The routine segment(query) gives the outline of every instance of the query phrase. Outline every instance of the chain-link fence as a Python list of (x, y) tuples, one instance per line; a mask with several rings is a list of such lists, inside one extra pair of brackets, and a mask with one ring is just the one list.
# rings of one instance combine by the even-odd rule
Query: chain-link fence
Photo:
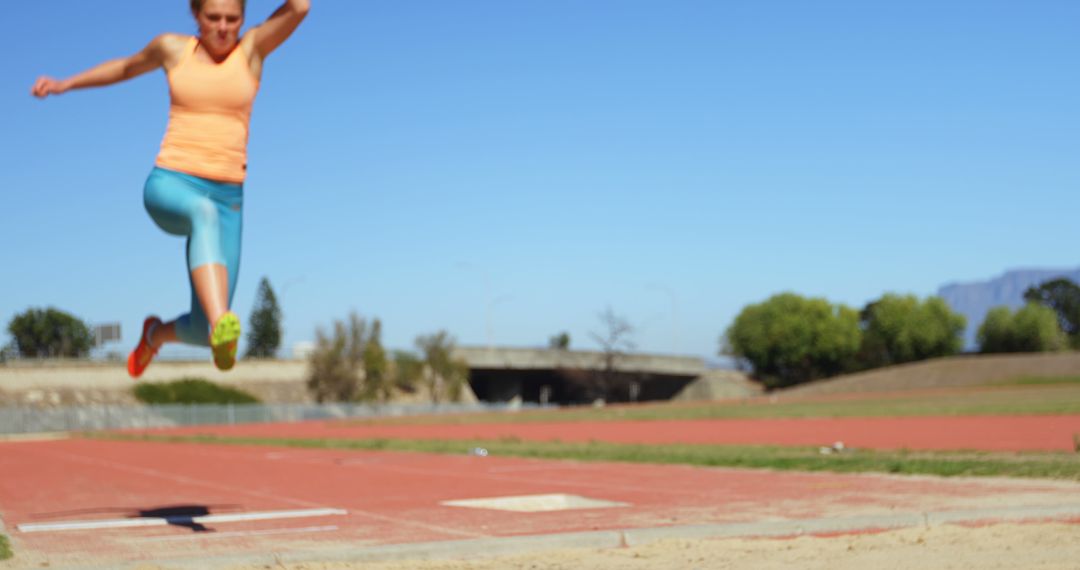
[(295, 422), (309, 420), (375, 417), (513, 410), (538, 407), (533, 404), (449, 404), (422, 405), (308, 404), (148, 405), (143, 406), (113, 405), (78, 406), (50, 408), (16, 407), (0, 407), (0, 434), (22, 434), (168, 427), (202, 425), (224, 425), (281, 422)]

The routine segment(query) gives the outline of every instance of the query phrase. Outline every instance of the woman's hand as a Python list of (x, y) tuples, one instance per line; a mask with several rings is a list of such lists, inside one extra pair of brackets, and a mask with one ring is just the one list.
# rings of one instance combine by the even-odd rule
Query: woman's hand
[(43, 76), (38, 78), (33, 87), (31, 92), (33, 96), (43, 99), (50, 95), (59, 95), (64, 93), (70, 89), (70, 83), (67, 81), (59, 80), (49, 77)]

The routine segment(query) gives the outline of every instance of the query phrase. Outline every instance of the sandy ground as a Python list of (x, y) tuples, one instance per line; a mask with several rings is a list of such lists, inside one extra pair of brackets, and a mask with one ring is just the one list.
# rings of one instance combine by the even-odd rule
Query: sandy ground
[(594, 570), (698, 569), (753, 568), (757, 569), (822, 568), (846, 570), (918, 568), (923, 569), (1080, 569), (1080, 524), (1041, 523), (1037, 524), (1003, 524), (979, 527), (946, 526), (906, 529), (873, 534), (767, 539), (667, 540), (637, 547), (607, 550), (563, 550), (505, 557), (467, 560), (405, 561), (378, 563), (314, 563), (237, 567), (230, 570), (263, 570), (267, 569), (310, 570), (545, 570), (589, 569)]

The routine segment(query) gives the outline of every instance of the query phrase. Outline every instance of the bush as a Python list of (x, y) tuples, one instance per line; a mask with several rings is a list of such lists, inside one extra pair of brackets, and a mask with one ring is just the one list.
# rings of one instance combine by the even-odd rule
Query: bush
[(1080, 348), (1080, 286), (1068, 279), (1055, 279), (1043, 283), (1038, 286), (1027, 289), (1024, 294), (1025, 301), (1044, 305), (1054, 310), (1057, 314), (1061, 328), (1071, 338), (1071, 343), (1074, 348)]
[(394, 387), (402, 391), (409, 393), (414, 393), (417, 389), (416, 384), (423, 378), (424, 363), (416, 354), (406, 351), (394, 351), (392, 360), (393, 368), (391, 375)]
[(1007, 307), (1002, 306), (991, 309), (978, 330), (977, 336), (981, 353), (1002, 353), (1043, 352), (1061, 350), (1067, 346), (1068, 338), (1060, 326), (1057, 313), (1053, 309), (1034, 303), (1030, 303), (1014, 313)]
[(351, 313), (346, 321), (335, 321), (331, 335), (320, 328), (316, 331), (316, 347), (309, 357), (307, 383), (308, 388), (318, 402), (389, 401), (395, 388), (412, 392), (423, 371), (423, 363), (410, 353), (396, 352), (392, 363), (381, 343), (381, 322), (377, 317), (370, 323), (355, 313)]
[(379, 319), (374, 319), (370, 332), (362, 354), (362, 360), (364, 372), (363, 384), (360, 391), (360, 399), (365, 401), (374, 400), (384, 402), (390, 399), (393, 380), (390, 376), (389, 363), (385, 351), (381, 343), (381, 323)]
[(464, 360), (452, 357), (456, 344), (456, 340), (445, 331), (441, 330), (433, 334), (416, 337), (415, 344), (424, 356), (425, 369), (423, 374), (433, 403), (444, 401), (456, 402), (460, 401), (465, 388), (468, 384), (470, 371), (468, 364)]
[(8, 325), (8, 331), (13, 338), (13, 343), (21, 356), (32, 358), (55, 358), (59, 357), (74, 358), (84, 357), (88, 355), (94, 340), (89, 326), (75, 316), (51, 307), (46, 309), (32, 308), (14, 317)]
[(309, 356), (307, 385), (318, 403), (331, 402), (349, 402), (356, 401), (362, 393), (363, 356), (369, 337), (367, 322), (357, 314), (351, 312), (347, 322), (335, 321), (332, 335), (327, 333), (320, 327), (316, 332), (316, 347)]
[(755, 376), (769, 388), (785, 387), (841, 373), (850, 367), (861, 343), (858, 312), (841, 305), (832, 305), (824, 299), (808, 299), (792, 293), (777, 294), (762, 303), (746, 306), (725, 333), (723, 354), (729, 354), (749, 361), (753, 365)]
[(873, 368), (957, 354), (962, 348), (962, 335), (965, 325), (965, 317), (952, 311), (940, 297), (931, 297), (921, 302), (915, 295), (887, 294), (867, 305), (861, 315), (863, 338), (858, 360), (860, 368)]
[(221, 386), (201, 378), (186, 378), (167, 383), (144, 383), (137, 385), (134, 389), (134, 396), (140, 401), (147, 404), (247, 404), (260, 402), (255, 396), (241, 390)]

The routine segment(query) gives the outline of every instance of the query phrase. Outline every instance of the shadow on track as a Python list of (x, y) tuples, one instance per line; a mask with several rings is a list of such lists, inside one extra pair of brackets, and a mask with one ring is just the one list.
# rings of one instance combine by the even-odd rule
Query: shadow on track
[(64, 518), (81, 515), (114, 513), (129, 518), (147, 518), (164, 519), (169, 525), (190, 529), (194, 532), (214, 532), (214, 530), (196, 522), (195, 518), (213, 513), (232, 512), (242, 511), (243, 507), (239, 505), (171, 505), (140, 509), (135, 509), (119, 507), (106, 507), (34, 514), (29, 517), (38, 520), (45, 519)]

